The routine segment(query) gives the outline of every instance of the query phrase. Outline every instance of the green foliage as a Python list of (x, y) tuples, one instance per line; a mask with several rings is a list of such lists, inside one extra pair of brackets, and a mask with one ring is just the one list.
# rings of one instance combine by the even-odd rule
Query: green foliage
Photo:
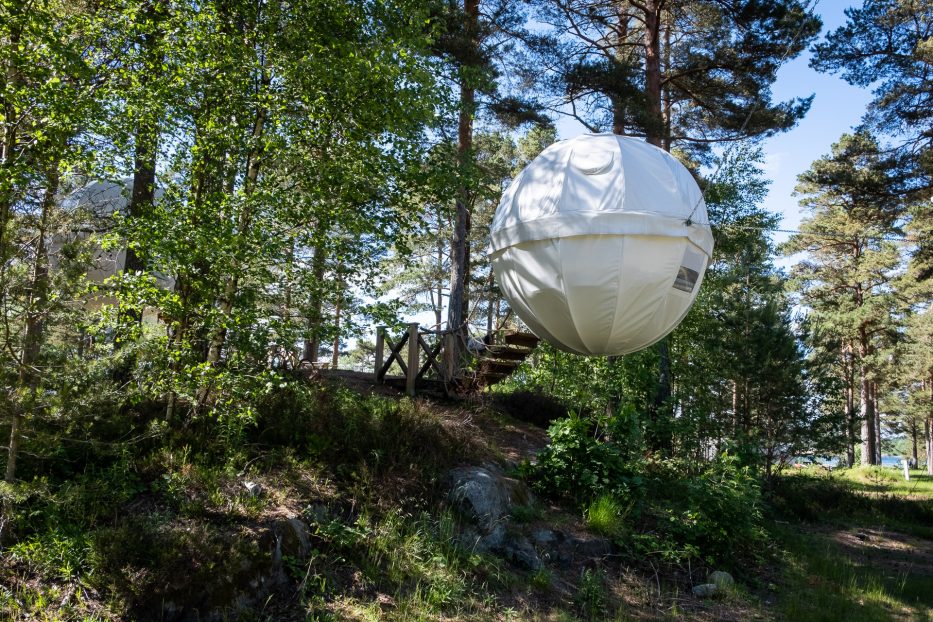
[(598, 569), (587, 568), (582, 571), (579, 584), (573, 599), (577, 608), (584, 620), (591, 621), (604, 620), (608, 609), (608, 593), (605, 575), (602, 570)]
[(594, 530), (615, 538), (638, 555), (656, 556), (668, 564), (686, 563), (690, 559), (725, 562), (753, 554), (757, 544), (762, 541), (762, 500), (758, 481), (750, 467), (742, 465), (736, 457), (724, 452), (708, 463), (695, 466), (689, 460), (649, 458), (624, 448), (631, 443), (631, 416), (619, 416), (603, 423), (604, 435), (596, 436), (595, 422), (574, 415), (551, 424), (551, 444), (539, 453), (537, 464), (524, 467), (537, 491), (552, 497), (569, 500), (584, 507), (587, 523)]
[(625, 455), (616, 443), (605, 442), (596, 436), (596, 426), (592, 420), (571, 413), (569, 417), (555, 421), (549, 428), (550, 444), (538, 454), (536, 464), (532, 467), (526, 467), (537, 490), (547, 495), (567, 498), (580, 503), (607, 491), (624, 499), (640, 481), (637, 475), (625, 461)]
[(660, 550), (673, 561), (682, 562), (696, 555), (708, 563), (735, 563), (738, 559), (755, 554), (759, 543), (763, 541), (763, 510), (759, 484), (749, 468), (741, 466), (736, 458), (726, 454), (722, 454), (698, 472), (690, 474), (684, 462), (672, 461), (659, 464), (649, 470), (650, 488), (656, 500), (645, 510), (667, 541)]

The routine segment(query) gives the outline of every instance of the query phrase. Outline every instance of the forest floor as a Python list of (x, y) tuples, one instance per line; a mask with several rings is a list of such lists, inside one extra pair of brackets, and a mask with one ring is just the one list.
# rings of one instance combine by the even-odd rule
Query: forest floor
[[(732, 565), (737, 585), (714, 598), (696, 598), (690, 588), (705, 581), (710, 567), (667, 567), (614, 550), (526, 571), (501, 557), (462, 550), (454, 536), (456, 521), (444, 500), (443, 474), (452, 467), (493, 462), (508, 466), (531, 458), (548, 443), (546, 430), (515, 418), (491, 397), (467, 401), (400, 398), (395, 394), (353, 379), (341, 383), (351, 391), (325, 397), (302, 451), (275, 434), (292, 430), (296, 421), (286, 418), (254, 442), (243, 458), (208, 459), (179, 442), (123, 454), (112, 464), (85, 465), (84, 472), (54, 489), (48, 480), (36, 491), (20, 493), (23, 538), (0, 552), (0, 620), (163, 621), (277, 620), (502, 622), (627, 620), (926, 621), (933, 617), (933, 478), (914, 471), (909, 486), (895, 469), (825, 473), (817, 468), (775, 478), (770, 487), (766, 547), (750, 566)], [(540, 500), (513, 509), (510, 522), (525, 533), (548, 528), (583, 542), (592, 537), (580, 512)], [(310, 529), (306, 537), (289, 530), (296, 519)]]

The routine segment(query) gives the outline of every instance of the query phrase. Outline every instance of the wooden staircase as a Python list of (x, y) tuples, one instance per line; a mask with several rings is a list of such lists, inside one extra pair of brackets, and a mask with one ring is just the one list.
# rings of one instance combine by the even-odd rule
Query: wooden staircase
[(502, 334), (501, 343), (494, 343), (487, 344), (486, 349), (478, 354), (479, 363), (471, 383), (471, 388), (482, 389), (497, 383), (511, 375), (534, 350), (539, 340), (534, 334), (522, 332), (515, 332)]

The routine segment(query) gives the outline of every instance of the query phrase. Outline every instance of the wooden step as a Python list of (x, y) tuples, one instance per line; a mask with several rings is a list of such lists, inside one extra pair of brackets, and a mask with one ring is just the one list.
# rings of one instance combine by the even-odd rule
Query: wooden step
[(530, 348), (507, 345), (489, 345), (483, 354), (483, 358), (507, 360), (522, 361), (534, 351)]
[(507, 333), (503, 336), (506, 344), (528, 348), (532, 348), (536, 347), (540, 339), (531, 333), (521, 332), (516, 332), (512, 333)]

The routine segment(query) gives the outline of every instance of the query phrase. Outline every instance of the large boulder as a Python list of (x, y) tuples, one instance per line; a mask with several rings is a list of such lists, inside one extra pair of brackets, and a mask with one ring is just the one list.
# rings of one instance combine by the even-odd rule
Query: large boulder
[(509, 515), (513, 506), (530, 504), (533, 500), (531, 493), (523, 483), (506, 475), (495, 465), (458, 467), (449, 472), (446, 479), (449, 491), (447, 497), (449, 503), (468, 523), (462, 527), (459, 538), (462, 545), (472, 550), (496, 554), (525, 569), (535, 571), (541, 568), (542, 563), (535, 549), (524, 535), (514, 529), (507, 528)]
[(497, 525), (506, 519), (513, 505), (528, 505), (532, 500), (532, 495), (526, 486), (521, 482), (505, 475), (494, 465), (457, 467), (448, 473), (447, 478), (449, 490), (447, 497), (448, 501), (459, 513), (472, 522), (484, 533), (491, 533)]

